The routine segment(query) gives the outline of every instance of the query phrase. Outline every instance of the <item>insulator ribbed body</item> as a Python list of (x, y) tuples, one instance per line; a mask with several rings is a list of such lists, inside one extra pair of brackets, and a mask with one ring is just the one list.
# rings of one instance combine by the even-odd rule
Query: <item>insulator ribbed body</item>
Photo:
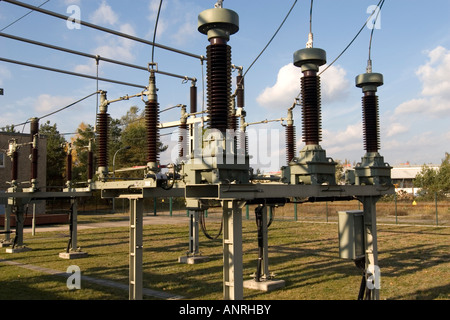
[(185, 122), (179, 126), (179, 133), (180, 131), (179, 138), (179, 157), (182, 158), (186, 158), (189, 152), (189, 145), (188, 140), (189, 142), (188, 131), (188, 126)]
[(98, 167), (108, 167), (108, 127), (109, 113), (99, 113), (97, 116), (97, 163)]
[(220, 43), (212, 44), (207, 47), (207, 76), (208, 110), (209, 120), (208, 127), (211, 129), (217, 129), (224, 133), (226, 132), (226, 129), (230, 128), (230, 109), (231, 87), (231, 47), (226, 44)]
[(16, 150), (12, 155), (12, 162), (11, 171), (12, 181), (17, 181), (18, 177), (18, 153)]
[(379, 140), (379, 124), (378, 97), (373, 91), (369, 91), (365, 93), (362, 99), (363, 109), (363, 127), (364, 141), (364, 145), (366, 152), (378, 152), (380, 145)]
[(31, 159), (31, 178), (32, 180), (37, 179), (38, 173), (38, 149), (36, 148), (32, 148)]
[(66, 158), (66, 179), (67, 181), (71, 181), (72, 179), (72, 154), (68, 154)]
[(93, 158), (93, 153), (94, 152), (90, 151), (88, 153), (88, 180), (92, 180), (93, 178), (94, 167)]
[(196, 113), (197, 111), (197, 87), (195, 86), (191, 86), (190, 89), (190, 113)]
[(287, 165), (295, 156), (296, 151), (296, 147), (295, 140), (296, 142), (295, 126), (291, 125), (287, 125), (286, 128), (286, 149), (287, 161)]
[(305, 72), (304, 76), (301, 79), (302, 91), (302, 99), (303, 131), (303, 141), (308, 145), (318, 145), (321, 140), (321, 105), (320, 82), (320, 78), (314, 73)]
[(145, 114), (146, 137), (147, 143), (147, 163), (157, 163), (159, 160), (159, 130), (158, 126), (159, 122), (159, 105), (157, 101), (153, 100), (146, 101)]

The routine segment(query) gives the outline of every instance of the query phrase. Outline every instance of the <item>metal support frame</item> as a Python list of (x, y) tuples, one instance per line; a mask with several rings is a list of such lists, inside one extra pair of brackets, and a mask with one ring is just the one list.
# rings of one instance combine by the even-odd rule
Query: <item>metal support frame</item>
[(194, 256), (199, 254), (199, 211), (197, 210), (189, 210), (189, 251), (188, 255), (190, 255)]
[(245, 201), (233, 200), (225, 200), (222, 202), (223, 212), (223, 274), (224, 279), (223, 284), (223, 292), (224, 300), (243, 300), (243, 260), (242, 237), (242, 209), (245, 204)]
[(366, 288), (366, 295), (368, 300), (380, 300), (380, 289), (378, 285), (380, 280), (378, 261), (378, 248), (377, 239), (376, 216), (376, 203), (380, 198), (376, 196), (367, 196), (359, 198), (363, 205), (364, 216), (365, 254), (366, 283), (373, 282), (373, 288)]
[(143, 296), (143, 270), (142, 266), (143, 260), (143, 199), (139, 197), (129, 197), (130, 203), (130, 213), (129, 230), (130, 234), (129, 245), (129, 300), (142, 300)]

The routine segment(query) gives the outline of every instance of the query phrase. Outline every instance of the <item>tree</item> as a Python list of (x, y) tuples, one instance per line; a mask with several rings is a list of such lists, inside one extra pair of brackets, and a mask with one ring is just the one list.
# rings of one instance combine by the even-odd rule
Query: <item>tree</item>
[(65, 161), (66, 156), (65, 147), (66, 141), (64, 137), (58, 132), (56, 123), (52, 125), (47, 121), (46, 123), (40, 125), (40, 134), (46, 136), (47, 140), (47, 173), (46, 177), (48, 186), (64, 186)]
[(90, 140), (94, 151), (95, 149), (94, 136), (95, 138), (94, 128), (92, 125), (82, 122), (77, 129), (77, 134), (71, 138), (72, 148), (73, 148), (72, 155), (72, 176), (74, 182), (80, 182), (87, 181), (88, 159), (88, 148)]
[(422, 168), (421, 172), (417, 174), (413, 182), (415, 187), (422, 188), (424, 192), (435, 195), (435, 193), (441, 196), (450, 193), (450, 154), (446, 152), (445, 158), (443, 159), (439, 169), (436, 170), (425, 165)]

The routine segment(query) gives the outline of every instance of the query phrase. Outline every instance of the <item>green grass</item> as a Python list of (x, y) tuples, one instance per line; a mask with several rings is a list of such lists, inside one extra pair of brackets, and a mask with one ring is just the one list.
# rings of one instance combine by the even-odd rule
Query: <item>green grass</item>
[[(360, 272), (351, 261), (339, 259), (338, 252), (337, 223), (313, 223), (286, 221), (274, 221), (269, 230), (269, 253), (270, 271), (286, 282), (285, 289), (265, 293), (244, 288), (244, 299), (277, 300), (353, 300), (357, 298), (361, 276)], [(391, 226), (378, 226), (379, 257), (381, 272), (381, 299), (450, 299), (450, 251), (449, 240), (450, 230), (446, 228)], [(210, 261), (195, 265), (178, 264), (177, 259), (186, 253), (188, 246), (188, 225), (175, 224), (171, 225), (149, 225), (144, 227), (144, 287), (183, 296), (187, 299), (204, 300), (222, 300), (222, 240), (211, 241), (200, 233), (200, 249), (203, 255), (210, 257)], [(0, 249), (0, 259), (58, 270), (63, 272), (72, 264), (78, 265), (83, 275), (128, 284), (128, 257), (129, 235), (127, 227), (115, 228), (79, 230), (78, 245), (89, 254), (86, 258), (75, 260), (65, 260), (58, 257), (59, 252), (64, 252), (68, 238), (68, 232), (38, 232), (34, 237), (26, 232), (24, 243), (33, 250), (24, 253), (7, 254), (4, 249)], [(128, 299), (128, 291), (103, 286), (82, 281), (82, 290), (69, 291), (66, 286), (66, 278), (33, 271), (0, 262), (0, 299), (87, 300)], [(256, 270), (257, 247), (256, 238), (256, 226), (254, 220), (243, 220), (244, 279), (251, 279), (250, 275)], [(208, 218), (208, 228), (213, 235), (219, 228), (217, 221)]]

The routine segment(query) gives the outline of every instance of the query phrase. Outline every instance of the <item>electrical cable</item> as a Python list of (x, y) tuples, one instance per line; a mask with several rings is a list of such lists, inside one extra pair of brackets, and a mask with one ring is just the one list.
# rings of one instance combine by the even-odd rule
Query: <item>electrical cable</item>
[[(22, 16), (6, 26), (1, 29), (0, 32), (4, 31), (6, 29), (12, 25), (16, 23), (30, 14), (34, 11), (36, 10), (30, 10), (29, 12)], [(50, 1), (51, 0), (48, 0), (46, 1), (37, 7), (39, 7), (39, 8), (46, 4), (46, 3)]]
[(159, 20), (161, 9), (163, 1), (164, 0), (160, 0), (159, 6), (156, 19), (154, 31), (153, 38), (152, 53), (152, 57), (151, 62), (152, 60), (152, 67), (154, 63), (154, 55), (155, 45), (154, 45), (156, 38), (157, 28)]
[(210, 235), (207, 231), (206, 226), (205, 211), (203, 210), (199, 215), (200, 225), (203, 232), (206, 237), (211, 240), (216, 240), (222, 234), (223, 226), (223, 219), (221, 219), (221, 224), (220, 228), (218, 232), (214, 237)]
[[(346, 51), (353, 43), (366, 26), (368, 22), (374, 14), (376, 10), (375, 9), (354, 37), (350, 42), (336, 58), (323, 70), (317, 75), (319, 76), (323, 73), (337, 61)], [(385, 0), (380, 0), (377, 6), (378, 9), (379, 7), (381, 11), (381, 9), (380, 5), (385, 2), (383, 1)]]
[[(149, 45), (153, 45), (162, 49), (170, 51), (191, 57), (201, 60), (205, 57), (198, 55), (156, 43), (124, 33), (113, 30), (80, 20), (76, 21), (81, 25), (101, 31), (108, 33), (131, 40)], [(37, 7), (21, 2), (13, 0), (2, 0), (2, 1), (26, 8), (64, 20), (73, 19), (70, 17)]]
[[(37, 41), (5, 33), (0, 32), (0, 36), (3, 37), (19, 41), (60, 51), (89, 58), (95, 59), (97, 64), (100, 61), (104, 61), (110, 63), (132, 68), (148, 72), (148, 66), (146, 67), (140, 66), (117, 60), (107, 58), (96, 55), (74, 50)], [(159, 70), (155, 70), (155, 72), (161, 74), (185, 80), (196, 81), (198, 80), (196, 78), (175, 74)]]
[(269, 41), (263, 49), (259, 54), (254, 60), (244, 74), (242, 78), (243, 79), (244, 79), (246, 75), (253, 66), (264, 52), (268, 47), (274, 39), (283, 26), (286, 21), (294, 8), (297, 2), (297, 0), (295, 0), (293, 4), (287, 14), (278, 28)]
[(376, 8), (378, 9), (375, 9), (377, 12), (376, 16), (374, 20), (374, 25), (372, 28), (370, 36), (369, 45), (369, 49), (368, 60), (371, 61), (371, 51), (373, 36), (375, 28), (375, 25), (377, 21), (382, 8), (384, 4), (385, 0), (382, 0), (382, 2), (379, 7)]
[(50, 116), (60, 112), (71, 107), (88, 98), (99, 93), (98, 91), (97, 91), (81, 99), (77, 100), (77, 101), (66, 106), (50, 113), (45, 115), (38, 118), (40, 120), (42, 119)]
[(105, 78), (98, 78), (95, 76), (88, 75), (59, 69), (48, 67), (43, 66), (20, 61), (14, 60), (9, 59), (0, 57), (0, 61), (8, 62), (9, 63), (27, 66), (29, 67), (41, 69), (54, 72), (80, 77), (96, 80), (113, 83), (122, 85), (135, 87), (143, 89), (146, 89), (146, 86), (119, 81)]

